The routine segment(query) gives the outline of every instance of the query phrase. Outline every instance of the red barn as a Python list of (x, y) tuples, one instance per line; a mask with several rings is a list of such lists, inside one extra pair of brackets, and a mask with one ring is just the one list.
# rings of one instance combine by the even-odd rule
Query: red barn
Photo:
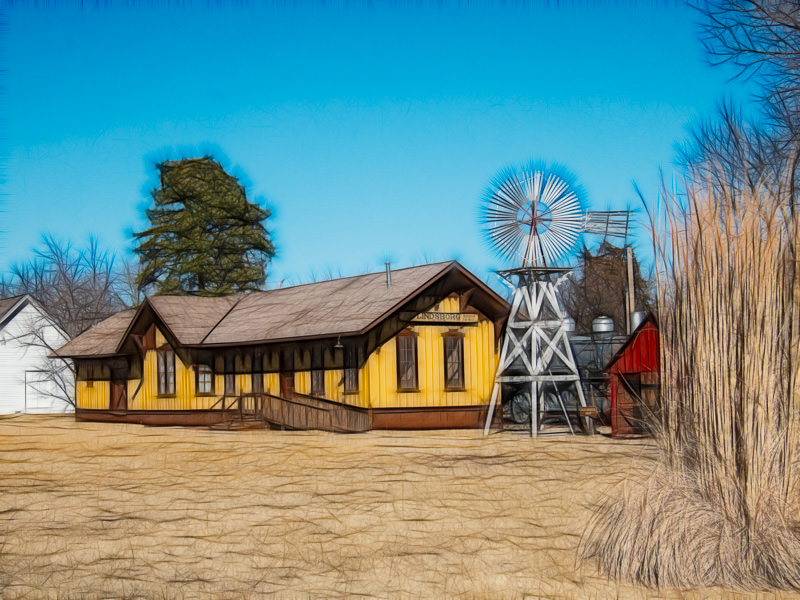
[(645, 419), (648, 413), (654, 413), (658, 410), (660, 385), (659, 334), (657, 323), (653, 314), (649, 313), (611, 360), (606, 369), (610, 377), (611, 407), (610, 411), (612, 432), (612, 437), (627, 437), (647, 434)]

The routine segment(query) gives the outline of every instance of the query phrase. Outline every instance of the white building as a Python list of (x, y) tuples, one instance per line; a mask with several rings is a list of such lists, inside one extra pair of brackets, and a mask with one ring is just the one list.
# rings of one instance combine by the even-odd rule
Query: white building
[(68, 337), (47, 315), (40, 305), (29, 295), (0, 299), (0, 414), (21, 412), (32, 413), (60, 413), (73, 412), (74, 408), (67, 399), (74, 399), (74, 381), (71, 369), (60, 359), (47, 358), (51, 351), (68, 341)]

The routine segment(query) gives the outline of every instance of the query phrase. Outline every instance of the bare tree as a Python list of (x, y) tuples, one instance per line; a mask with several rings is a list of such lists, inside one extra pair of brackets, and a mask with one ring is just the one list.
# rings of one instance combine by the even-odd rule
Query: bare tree
[[(737, 196), (744, 194), (750, 197), (765, 184), (778, 185), (797, 191), (800, 133), (800, 5), (794, 0), (717, 0), (698, 5), (706, 17), (701, 36), (711, 62), (715, 64), (732, 64), (739, 68), (739, 76), (753, 79), (759, 84), (763, 119), (747, 123), (729, 101), (720, 108), (718, 118), (701, 123), (691, 134), (690, 141), (683, 149), (682, 160), (689, 168), (691, 181), (731, 193), (734, 209)], [(793, 214), (797, 209), (797, 192), (786, 196)]]
[(692, 182), (718, 189), (727, 189), (740, 196), (746, 190), (752, 190), (763, 180), (765, 172), (773, 172), (782, 161), (766, 128), (762, 125), (745, 121), (739, 109), (730, 100), (721, 104), (715, 117), (703, 120), (691, 130), (689, 141), (680, 148), (680, 161), (690, 169)]
[(702, 39), (712, 63), (719, 64), (728, 63), (738, 67), (740, 76), (756, 78), (763, 89), (762, 96), (769, 114), (775, 119), (775, 124), (788, 129), (794, 140), (800, 124), (800, 45), (800, 5), (794, 0), (716, 0), (699, 5), (707, 17), (702, 32)]
[[(114, 255), (101, 247), (96, 239), (91, 237), (84, 248), (76, 248), (68, 242), (60, 242), (52, 236), (44, 236), (32, 259), (12, 266), (10, 276), (0, 277), (0, 296), (31, 295), (39, 304), (48, 318), (34, 319), (20, 330), (17, 337), (23, 344), (44, 349), (44, 356), (50, 356), (64, 343), (100, 321), (129, 306), (139, 305), (143, 298), (143, 291), (136, 285), (137, 265), (131, 261), (119, 263)], [(38, 367), (34, 381), (27, 381), (33, 389), (44, 396), (50, 396), (74, 406), (74, 366), (68, 359), (43, 358)]]
[[(575, 320), (577, 331), (581, 333), (591, 332), (593, 320), (599, 316), (608, 316), (613, 319), (616, 330), (622, 332), (626, 331), (627, 323), (626, 305), (627, 279), (626, 249), (603, 242), (595, 253), (585, 248), (581, 254), (579, 268), (564, 282), (559, 291), (563, 305), (568, 315)], [(636, 310), (651, 310), (653, 306), (653, 282), (642, 275), (638, 261), (634, 255), (633, 263)]]
[(139, 282), (141, 268), (141, 264), (135, 259), (122, 260), (115, 270), (115, 295), (118, 300), (124, 307), (131, 308), (136, 308), (142, 303), (148, 294), (154, 293), (155, 289), (151, 286), (142, 287)]
[(29, 294), (35, 298), (58, 326), (71, 338), (81, 333), (98, 322), (126, 307), (126, 303), (119, 289), (120, 276), (115, 270), (115, 256), (106, 250), (102, 249), (96, 239), (91, 238), (86, 247), (77, 250), (69, 243), (60, 242), (52, 236), (44, 236), (41, 247), (36, 250), (34, 258), (27, 262), (15, 264), (12, 268), (10, 277), (0, 279), (0, 290), (5, 295)]

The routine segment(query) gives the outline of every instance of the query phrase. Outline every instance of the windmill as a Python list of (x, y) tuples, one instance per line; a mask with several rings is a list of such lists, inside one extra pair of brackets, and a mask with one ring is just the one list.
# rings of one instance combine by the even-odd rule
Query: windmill
[(498, 275), (513, 289), (512, 303), (484, 430), (488, 434), (503, 384), (523, 388), (512, 402), (512, 408), (524, 414), (524, 398), (528, 398), (532, 435), (538, 435), (544, 410), (548, 406), (562, 412), (570, 429), (574, 434), (565, 397), (571, 396), (587, 431), (592, 431), (592, 422), (587, 407), (578, 370), (567, 335), (568, 319), (559, 301), (557, 290), (572, 268), (557, 264), (573, 248), (581, 233), (599, 234), (605, 237), (627, 238), (630, 216), (628, 211), (584, 212), (581, 201), (582, 192), (571, 175), (561, 168), (535, 165), (525, 169), (502, 171), (492, 182), (485, 195), (481, 217), (489, 242), (501, 256), (518, 264), (515, 268), (498, 271)]

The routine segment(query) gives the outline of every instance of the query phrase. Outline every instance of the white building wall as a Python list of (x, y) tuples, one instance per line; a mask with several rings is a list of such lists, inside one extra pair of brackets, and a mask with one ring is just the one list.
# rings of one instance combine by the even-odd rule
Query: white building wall
[(64, 413), (74, 411), (74, 407), (63, 399), (65, 393), (50, 381), (46, 371), (53, 368), (60, 369), (70, 398), (74, 399), (74, 380), (62, 360), (46, 358), (52, 349), (56, 349), (68, 341), (66, 337), (42, 315), (34, 304), (29, 303), (0, 329), (0, 414), (20, 412)]

